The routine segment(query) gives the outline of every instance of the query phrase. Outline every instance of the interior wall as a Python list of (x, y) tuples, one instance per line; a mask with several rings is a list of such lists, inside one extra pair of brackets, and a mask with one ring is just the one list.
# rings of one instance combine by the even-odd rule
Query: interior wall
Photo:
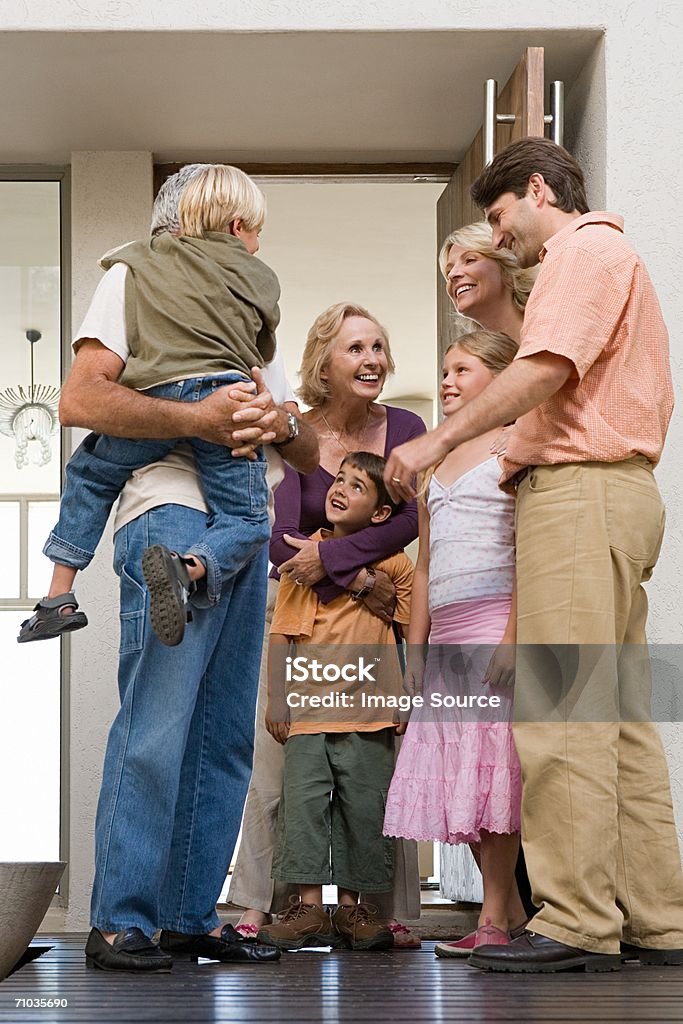
[(434, 401), (435, 358), (433, 342), (435, 335), (436, 241), (434, 215), (436, 201), (444, 186), (438, 183), (320, 182), (269, 183), (267, 179), (260, 182), (269, 204), (258, 255), (276, 271), (282, 285), (281, 324), (277, 335), (292, 386), (296, 386), (300, 361), (307, 333), (315, 317), (331, 304), (346, 301), (364, 305), (388, 330), (397, 372), (386, 381), (382, 400), (404, 405), (406, 400), (420, 403), (430, 426)]

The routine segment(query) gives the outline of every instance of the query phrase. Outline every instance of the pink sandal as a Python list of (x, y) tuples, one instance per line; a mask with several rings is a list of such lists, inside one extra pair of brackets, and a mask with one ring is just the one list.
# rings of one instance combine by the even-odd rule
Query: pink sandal
[(392, 934), (394, 939), (394, 949), (421, 949), (421, 939), (405, 925), (397, 921), (392, 921), (388, 923), (388, 927)]
[(435, 956), (443, 958), (468, 957), (476, 947), (486, 945), (507, 945), (510, 940), (507, 933), (491, 924), (491, 919), (487, 917), (484, 924), (460, 940), (448, 943), (436, 943), (435, 948)]
[(235, 930), (245, 941), (256, 942), (259, 929), (258, 925), (245, 923), (247, 924), (238, 924), (235, 926)]

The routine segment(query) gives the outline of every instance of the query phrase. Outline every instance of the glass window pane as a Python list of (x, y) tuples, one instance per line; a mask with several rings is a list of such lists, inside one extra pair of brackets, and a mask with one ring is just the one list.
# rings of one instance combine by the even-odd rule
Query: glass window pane
[(60, 645), (58, 641), (17, 645), (16, 638), (22, 613), (15, 611), (0, 611), (0, 648), (3, 660), (3, 684), (0, 688), (0, 811), (0, 861), (25, 860), (59, 860), (60, 762)]
[[(57, 494), (60, 483), (59, 432), (50, 433), (58, 425), (54, 421), (54, 395), (61, 384), (60, 217), (59, 217), (60, 184), (56, 181), (0, 181), (0, 325), (3, 348), (0, 355), (0, 392), (5, 393), (0, 408), (3, 429), (9, 426), (10, 437), (0, 430), (0, 464), (2, 465), (2, 489), (6, 494)], [(20, 387), (24, 395), (30, 394), (32, 367), (33, 381), (41, 403), (46, 398), (50, 413), (28, 411), (18, 417), (20, 439), (27, 442), (25, 449), (20, 449), (21, 467), (16, 466), (17, 440), (9, 424), (21, 404)], [(32, 345), (27, 337), (27, 330), (35, 341)], [(21, 458), (21, 451), (24, 450), (27, 462)]]
[(52, 564), (42, 553), (43, 546), (58, 517), (59, 502), (51, 501), (30, 502), (28, 514), (28, 597), (38, 599), (47, 593), (52, 571)]
[[(0, 473), (0, 535), (3, 541), (3, 568), (0, 577), (0, 597), (5, 598), (0, 613), (0, 662), (3, 666), (0, 706), (0, 860), (58, 860), (60, 801), (60, 711), (61, 646), (58, 641), (17, 645), (20, 623), (32, 614), (32, 606), (46, 591), (52, 565), (41, 554), (46, 532), (54, 525), (56, 504), (36, 502), (35, 498), (60, 494), (60, 431), (55, 416), (61, 373), (60, 181), (4, 180), (0, 182)], [(21, 552), (18, 507), (13, 520), (2, 498), (33, 497), (34, 508), (24, 510), (23, 536), (28, 542)]]
[(3, 564), (0, 576), (0, 598), (18, 598), (20, 594), (20, 503), (0, 501), (0, 534), (3, 546)]

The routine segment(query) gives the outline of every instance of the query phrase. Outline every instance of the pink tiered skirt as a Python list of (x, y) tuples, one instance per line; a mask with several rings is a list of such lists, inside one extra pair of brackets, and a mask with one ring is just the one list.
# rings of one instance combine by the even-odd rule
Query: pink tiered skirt
[[(479, 842), (481, 830), (507, 834), (520, 830), (521, 770), (511, 731), (512, 688), (481, 684), (493, 649), (503, 635), (510, 608), (510, 597), (497, 596), (453, 604), (436, 610), (432, 616), (430, 650), (424, 677), (425, 709), (414, 709), (401, 747), (387, 800), (384, 829), (386, 835), (453, 844)], [(493, 712), (430, 707), (431, 694), (483, 694), (500, 696), (500, 707)]]

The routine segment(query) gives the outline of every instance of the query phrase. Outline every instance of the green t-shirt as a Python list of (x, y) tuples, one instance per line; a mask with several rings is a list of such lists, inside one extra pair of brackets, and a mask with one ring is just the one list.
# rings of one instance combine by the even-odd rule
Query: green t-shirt
[(250, 376), (251, 368), (271, 361), (275, 351), (275, 331), (279, 321), (279, 282), (273, 271), (248, 251), (242, 242), (230, 234), (210, 232), (202, 239), (164, 233), (148, 242), (134, 242), (110, 253), (100, 262), (106, 270), (118, 262), (127, 265), (125, 305), (127, 337), (130, 353), (120, 383), (139, 390), (170, 381), (236, 370)]

